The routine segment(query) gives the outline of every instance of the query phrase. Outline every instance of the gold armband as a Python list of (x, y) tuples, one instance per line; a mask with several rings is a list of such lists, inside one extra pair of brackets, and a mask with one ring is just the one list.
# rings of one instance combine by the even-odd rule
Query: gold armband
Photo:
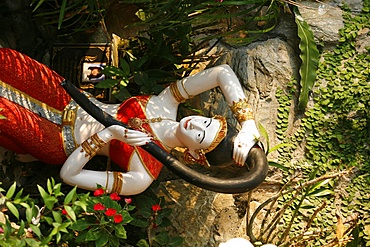
[(182, 96), (177, 85), (177, 82), (174, 82), (170, 84), (170, 89), (171, 93), (177, 102), (182, 103), (184, 103), (186, 100), (186, 98)]
[(113, 172), (113, 184), (112, 188), (111, 193), (115, 193), (120, 194), (122, 188), (123, 180), (123, 176), (121, 172)]
[(249, 104), (245, 98), (243, 99), (238, 100), (240, 101), (233, 101), (233, 104), (230, 106), (231, 110), (238, 121), (240, 123), (245, 121), (254, 119), (254, 114), (252, 109), (251, 109)]
[(81, 144), (81, 148), (82, 146), (81, 152), (85, 152), (85, 157), (91, 156), (89, 157), (91, 158), (96, 155), (96, 154), (106, 143), (99, 137), (97, 133), (95, 134)]

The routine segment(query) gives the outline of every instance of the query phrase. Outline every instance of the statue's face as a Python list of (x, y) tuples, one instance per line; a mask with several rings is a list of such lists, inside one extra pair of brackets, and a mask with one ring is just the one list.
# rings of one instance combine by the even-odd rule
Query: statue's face
[(177, 131), (177, 135), (180, 141), (188, 148), (193, 150), (204, 149), (210, 146), (214, 139), (217, 134), (220, 127), (220, 123), (218, 119), (209, 118), (201, 116), (189, 116), (184, 118), (180, 122), (179, 127)]

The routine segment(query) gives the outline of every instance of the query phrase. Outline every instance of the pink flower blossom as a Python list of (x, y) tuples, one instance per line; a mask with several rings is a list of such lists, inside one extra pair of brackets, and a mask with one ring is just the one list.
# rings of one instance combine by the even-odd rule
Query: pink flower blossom
[(108, 208), (105, 213), (106, 216), (112, 216), (116, 215), (117, 211), (116, 210), (112, 208)]
[(156, 212), (161, 210), (161, 206), (158, 204), (156, 204), (152, 206), (152, 210)]
[(94, 191), (94, 196), (99, 197), (97, 196), (101, 196), (105, 193), (103, 189), (103, 188), (100, 188)]
[(126, 204), (130, 204), (132, 201), (132, 199), (130, 198), (125, 198), (124, 200)]
[(111, 195), (110, 193), (110, 198), (113, 200), (117, 201), (121, 199), (121, 197), (116, 193), (112, 193)]
[(101, 203), (98, 203), (94, 205), (93, 209), (96, 211), (100, 211), (105, 210), (105, 206)]
[(114, 214), (114, 222), (117, 223), (117, 224), (122, 222), (123, 218), (124, 217), (120, 214), (116, 214), (115, 216)]

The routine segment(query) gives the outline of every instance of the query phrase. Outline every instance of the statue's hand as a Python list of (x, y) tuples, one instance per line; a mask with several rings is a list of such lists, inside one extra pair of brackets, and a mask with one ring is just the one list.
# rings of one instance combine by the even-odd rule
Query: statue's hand
[(148, 144), (152, 139), (149, 135), (143, 132), (135, 130), (125, 128), (125, 127), (117, 125), (113, 125), (107, 128), (110, 132), (111, 133), (113, 138), (126, 143), (130, 145), (137, 146)]
[(236, 164), (240, 166), (244, 165), (247, 157), (250, 150), (260, 138), (260, 135), (255, 123), (254, 120), (248, 120), (243, 123), (241, 131), (238, 134), (234, 140), (233, 158)]

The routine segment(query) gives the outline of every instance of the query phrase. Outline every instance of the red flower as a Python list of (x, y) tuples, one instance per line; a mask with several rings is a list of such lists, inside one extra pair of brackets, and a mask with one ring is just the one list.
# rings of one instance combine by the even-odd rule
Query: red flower
[(96, 211), (100, 211), (105, 210), (105, 206), (103, 204), (99, 203), (98, 203), (94, 205), (93, 209)]
[(114, 222), (117, 223), (117, 224), (122, 222), (123, 218), (124, 217), (120, 214), (116, 214), (115, 216), (114, 214)]
[(108, 208), (105, 213), (106, 216), (112, 216), (116, 215), (117, 211), (116, 210), (112, 208)]
[(160, 210), (161, 210), (161, 208), (159, 204), (156, 204), (152, 206), (152, 210), (156, 212)]
[(67, 211), (64, 209), (62, 209), (62, 213), (63, 215), (67, 215)]
[(116, 200), (117, 201), (121, 199), (121, 197), (116, 193), (112, 193), (111, 195), (110, 193), (110, 197), (112, 200)]
[(104, 192), (103, 188), (100, 188), (94, 191), (94, 196), (98, 196), (96, 197), (101, 196), (105, 193)]
[(132, 201), (132, 199), (130, 198), (125, 198), (124, 200), (126, 204), (130, 204)]

